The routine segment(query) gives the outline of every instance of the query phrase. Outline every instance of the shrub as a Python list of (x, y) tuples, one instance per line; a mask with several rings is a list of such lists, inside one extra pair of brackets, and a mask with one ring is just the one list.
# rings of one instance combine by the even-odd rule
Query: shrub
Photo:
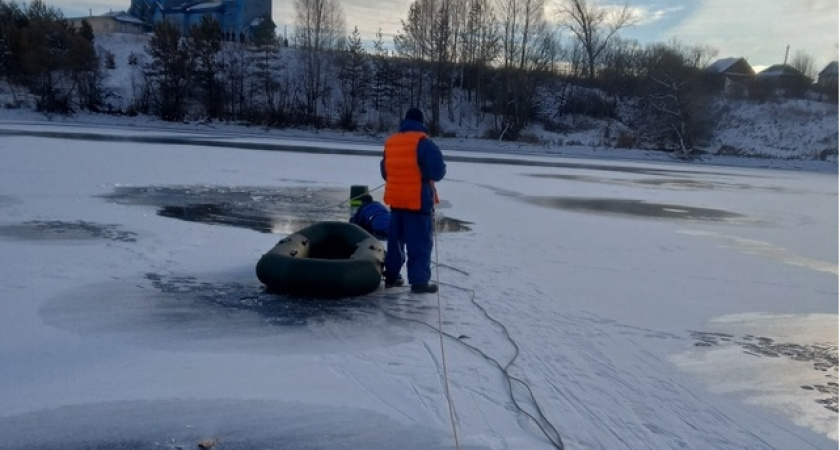
[(620, 148), (633, 148), (636, 142), (636, 137), (633, 133), (625, 131), (621, 131), (615, 142), (615, 147)]
[(543, 144), (542, 140), (537, 134), (524, 132), (520, 134), (518, 141), (531, 144)]
[(584, 115), (596, 118), (615, 118), (616, 115), (615, 106), (596, 93), (589, 91), (578, 91), (571, 94), (559, 110), (563, 114), (575, 114)]

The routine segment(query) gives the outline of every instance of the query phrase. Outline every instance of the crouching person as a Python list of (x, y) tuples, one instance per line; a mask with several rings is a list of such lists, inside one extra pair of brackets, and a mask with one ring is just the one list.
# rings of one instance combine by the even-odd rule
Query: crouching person
[(361, 205), (349, 221), (359, 226), (379, 239), (387, 239), (390, 222), (390, 212), (386, 206), (374, 200), (370, 194), (366, 194), (360, 197)]

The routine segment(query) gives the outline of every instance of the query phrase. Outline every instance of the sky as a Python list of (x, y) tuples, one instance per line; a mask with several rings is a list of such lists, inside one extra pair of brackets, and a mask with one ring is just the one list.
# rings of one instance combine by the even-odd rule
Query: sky
[[(784, 62), (786, 51), (791, 56), (799, 50), (814, 58), (817, 73), (829, 62), (838, 60), (838, 2), (834, 0), (693, 0), (653, 0), (649, 1), (629, 1), (629, 5), (637, 14), (639, 24), (620, 33), (622, 37), (637, 40), (643, 44), (669, 41), (673, 39), (688, 45), (706, 45), (717, 49), (720, 57), (744, 57), (755, 67), (761, 68)], [(349, 29), (358, 26), (364, 37), (372, 39), (377, 30), (381, 29), (386, 36), (392, 35), (401, 29), (401, 21), (406, 17), (411, 0), (342, 0), (341, 4), (345, 12)], [(47, 4), (57, 7), (68, 17), (86, 15), (91, 11), (95, 14), (129, 9), (130, 0), (106, 0), (90, 1), (50, 0)], [(292, 33), (294, 12), (292, 1), (274, 1), (274, 17), (279, 33)], [(548, 2), (547, 13), (551, 18), (557, 6), (556, 0)]]
[[(208, 440), (232, 448), (427, 450), (450, 448), (530, 450), (566, 448), (599, 450), (692, 448), (837, 450), (837, 402), (837, 173), (766, 169), (668, 161), (641, 151), (635, 161), (612, 159), (617, 153), (569, 146), (564, 156), (514, 154), (485, 140), (456, 151), (446, 141), (447, 177), (437, 185), (442, 200), (436, 216), (469, 225), (467, 229), (437, 233), (434, 277), (441, 285), (440, 296), (380, 289), (359, 298), (329, 302), (296, 299), (264, 292), (253, 271), (260, 256), (307, 221), (348, 219), (350, 212), (343, 202), (353, 184), (378, 184), (379, 139), (347, 145), (341, 134), (270, 131), (217, 124), (170, 124), (147, 119), (79, 114), (67, 120), (2, 108), (0, 112), (0, 267), (0, 449), (191, 448)], [(254, 146), (310, 147), (325, 152), (267, 151), (246, 148)], [(248, 227), (262, 217), (272, 221), (272, 234)], [(166, 145), (141, 142), (148, 137), (167, 137)], [(333, 154), (343, 146), (368, 153)]]

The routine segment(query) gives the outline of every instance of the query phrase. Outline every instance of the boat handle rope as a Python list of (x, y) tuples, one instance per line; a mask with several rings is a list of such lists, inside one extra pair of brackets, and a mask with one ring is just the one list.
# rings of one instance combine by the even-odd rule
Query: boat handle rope
[(349, 202), (358, 199), (379, 189), (383, 188), (385, 185), (384, 183), (372, 189), (370, 189), (365, 192), (361, 194), (344, 199), (341, 203), (338, 204), (339, 207), (343, 206)]

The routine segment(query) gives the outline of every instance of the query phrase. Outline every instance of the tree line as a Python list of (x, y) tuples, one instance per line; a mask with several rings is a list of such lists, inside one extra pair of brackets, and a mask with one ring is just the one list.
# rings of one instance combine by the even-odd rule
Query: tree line
[[(427, 111), (427, 124), (433, 134), (446, 135), (448, 126), (484, 126), (486, 138), (520, 140), (530, 123), (540, 122), (547, 128), (562, 131), (565, 115), (618, 118), (632, 131), (619, 139), (623, 145), (653, 147), (690, 154), (712, 126), (715, 94), (703, 69), (717, 53), (714, 49), (671, 42), (646, 45), (620, 38), (617, 32), (637, 21), (628, 7), (607, 8), (586, 0), (559, 0), (556, 12), (561, 29), (551, 24), (546, 16), (546, 0), (414, 0), (390, 46), (380, 30), (370, 50), (364, 46), (358, 28), (349, 33), (339, 0), (295, 0), (295, 33), (290, 44), (279, 39), (271, 17), (263, 17), (246, 43), (225, 41), (220, 24), (208, 14), (183, 37), (178, 27), (164, 20), (155, 27), (142, 54), (125, 55), (139, 76), (132, 83), (133, 100), (126, 113), (148, 114), (172, 121), (189, 119), (228, 120), (272, 126), (308, 126), (387, 131), (406, 108), (417, 105)], [(23, 7), (0, 0), (0, 78), (26, 87), (37, 97), (39, 110), (67, 113), (79, 108), (95, 111), (106, 109), (110, 95), (102, 86), (104, 71), (113, 66), (115, 55), (97, 55), (89, 23), (75, 28), (54, 9), (37, 0)], [(561, 40), (564, 29), (570, 37)]]

